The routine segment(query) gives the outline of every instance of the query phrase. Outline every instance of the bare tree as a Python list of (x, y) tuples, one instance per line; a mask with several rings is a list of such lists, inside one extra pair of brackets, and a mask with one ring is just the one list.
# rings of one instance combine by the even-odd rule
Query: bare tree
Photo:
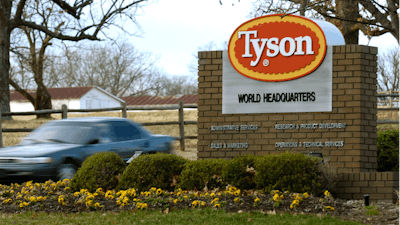
[(379, 36), (385, 33), (391, 33), (399, 41), (399, 16), (398, 14), (399, 2), (394, 0), (377, 1), (373, 0), (287, 0), (256, 0), (253, 5), (253, 9), (251, 13), (252, 18), (272, 13), (289, 14), (294, 14), (298, 13), (306, 15), (313, 17), (322, 18), (336, 25), (341, 31), (347, 44), (358, 44), (358, 31), (360, 30), (370, 38), (375, 36)]
[(337, 1), (329, 0), (258, 0), (253, 3), (253, 9), (250, 15), (255, 17), (272, 13), (287, 14), (291, 14), (298, 13), (303, 16), (307, 16), (306, 12), (309, 11), (308, 16), (322, 18), (336, 25), (341, 31), (347, 44), (358, 44), (358, 31), (362, 28), (363, 31), (368, 32), (366, 28), (361, 26), (363, 24), (357, 23), (362, 20), (359, 12), (360, 9), (359, 4), (359, 0), (335, 0)]
[(173, 77), (164, 78), (162, 86), (162, 91), (157, 95), (160, 96), (164, 96), (183, 95), (193, 95), (197, 94), (198, 87), (197, 82), (197, 80), (188, 76), (171, 76)]
[(196, 75), (197, 77), (198, 69), (198, 52), (204, 51), (208, 51), (227, 50), (228, 48), (228, 41), (223, 42), (218, 44), (217, 43), (213, 41), (209, 41), (207, 44), (198, 47), (196, 52), (192, 53), (192, 59), (190, 63), (190, 64), (187, 65), (188, 68), (191, 73)]
[(381, 92), (386, 91), (399, 91), (399, 50), (398, 46), (393, 47), (382, 53), (379, 53), (378, 58), (377, 67), (378, 71), (377, 75), (378, 75), (377, 89)]
[(53, 60), (49, 60), (51, 63), (47, 70), (47, 78), (54, 81), (57, 80), (55, 87), (61, 87), (92, 86), (98, 86), (111, 93), (119, 97), (126, 96), (138, 96), (147, 94), (161, 89), (162, 73), (157, 64), (159, 58), (150, 52), (139, 51), (131, 44), (127, 42), (107, 42), (103, 44), (92, 45), (87, 48), (80, 46), (71, 47), (64, 46), (62, 54), (57, 56), (53, 56)]
[[(123, 29), (122, 25), (125, 19), (135, 22), (135, 16), (137, 9), (147, 2), (146, 0), (100, 0), (96, 1), (90, 0), (71, 0), (67, 1), (61, 0), (35, 0), (45, 6), (50, 4), (56, 6), (50, 10), (66, 16), (59, 17), (51, 17), (54, 23), (46, 24), (35, 16), (26, 16), (31, 9), (28, 0), (1, 0), (0, 3), (0, 110), (3, 112), (10, 112), (9, 74), (10, 70), (10, 38), (13, 31), (18, 29), (31, 31), (35, 30), (45, 34), (50, 39), (55, 39), (72, 41), (91, 40), (99, 40), (100, 33), (104, 34), (105, 30), (114, 26)], [(44, 93), (44, 98), (36, 99), (35, 105), (46, 105), (46, 92), (45, 87), (39, 80), (38, 89), (39, 94)], [(39, 56), (38, 61), (43, 60)], [(38, 103), (38, 100), (45, 103)], [(11, 117), (6, 117), (6, 119), (11, 119)], [(48, 9), (44, 6), (43, 9)]]

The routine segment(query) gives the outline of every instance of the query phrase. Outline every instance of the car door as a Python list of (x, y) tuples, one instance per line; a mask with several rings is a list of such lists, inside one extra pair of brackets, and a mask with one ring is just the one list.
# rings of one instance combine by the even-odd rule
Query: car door
[(111, 129), (111, 125), (107, 123), (99, 123), (93, 125), (93, 131), (89, 139), (90, 141), (94, 141), (94, 143), (89, 143), (86, 145), (82, 147), (83, 151), (79, 152), (84, 155), (82, 156), (84, 159), (96, 153), (103, 152), (112, 151), (117, 153), (118, 155), (118, 150), (119, 146), (117, 142), (113, 141), (114, 139), (112, 136)]
[(113, 147), (112, 151), (114, 151), (123, 158), (124, 162), (128, 160), (138, 151), (146, 152), (146, 148), (150, 145), (148, 141), (145, 134), (138, 128), (133, 124), (123, 121), (115, 121), (111, 123), (111, 134), (113, 138), (113, 144), (112, 142)]

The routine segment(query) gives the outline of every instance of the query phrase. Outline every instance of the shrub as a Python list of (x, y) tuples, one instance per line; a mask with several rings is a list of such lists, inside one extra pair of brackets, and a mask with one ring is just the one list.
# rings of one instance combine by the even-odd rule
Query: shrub
[(303, 154), (286, 152), (278, 155), (266, 155), (256, 159), (255, 168), (257, 172), (254, 180), (258, 189), (263, 189), (267, 194), (272, 190), (280, 190), (292, 192), (310, 192), (315, 194), (320, 192), (320, 184), (318, 181), (319, 170), (318, 169), (319, 159), (315, 157), (306, 156)]
[(97, 153), (87, 158), (83, 163), (81, 167), (77, 172), (73, 178), (70, 183), (70, 188), (75, 191), (82, 189), (88, 189), (88, 191), (93, 192), (100, 187), (106, 190), (113, 189), (117, 188), (118, 182), (118, 178), (120, 174), (124, 171), (126, 165), (127, 164), (123, 162), (122, 158), (115, 153), (111, 152), (100, 152), (102, 153)]
[(253, 189), (257, 186), (254, 181), (256, 170), (255, 172), (254, 166), (256, 158), (258, 158), (261, 156), (248, 155), (240, 156), (236, 157), (229, 161), (227, 163), (223, 171), (222, 176), (223, 181), (227, 183), (240, 189), (247, 190)]
[(378, 132), (377, 149), (378, 150), (377, 155), (377, 162), (378, 166), (377, 170), (378, 172), (393, 171), (399, 171), (399, 130), (386, 130)]
[(330, 166), (329, 161), (328, 159), (325, 159), (321, 162), (320, 162), (318, 166), (319, 170), (319, 177), (318, 182), (322, 185), (320, 186), (321, 190), (328, 190), (331, 192), (335, 192), (336, 190), (336, 185), (339, 179), (339, 175), (336, 168)]
[(135, 188), (141, 191), (146, 191), (153, 187), (161, 188), (161, 189), (170, 191), (174, 190), (174, 189), (177, 184), (182, 170), (187, 160), (179, 156), (171, 154), (166, 154), (159, 153), (155, 154), (150, 154), (142, 155), (131, 161), (125, 170), (121, 177), (118, 187), (118, 189), (122, 189)]
[(223, 169), (228, 161), (224, 159), (202, 159), (204, 160), (191, 161), (187, 162), (183, 171), (182, 172), (180, 179), (179, 187), (185, 190), (197, 190), (210, 189), (224, 187), (225, 183), (223, 182), (221, 177)]

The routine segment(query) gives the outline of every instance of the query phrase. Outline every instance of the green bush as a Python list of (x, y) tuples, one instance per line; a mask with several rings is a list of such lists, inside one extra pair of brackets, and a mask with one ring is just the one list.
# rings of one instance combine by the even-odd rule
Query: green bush
[(256, 170), (255, 172), (254, 166), (256, 158), (258, 158), (261, 156), (248, 155), (240, 156), (236, 157), (229, 161), (227, 163), (223, 171), (222, 177), (223, 181), (231, 185), (243, 190), (249, 190), (253, 189), (257, 186), (254, 181)]
[(318, 181), (319, 172), (318, 165), (320, 160), (317, 158), (304, 155), (304, 154), (287, 152), (277, 155), (266, 155), (256, 159), (255, 168), (257, 172), (254, 180), (258, 189), (263, 189), (267, 194), (272, 190), (277, 190), (293, 192), (310, 192), (315, 194), (320, 193), (321, 190), (319, 190), (320, 184)]
[(87, 158), (83, 163), (81, 167), (77, 172), (73, 178), (70, 183), (70, 188), (75, 191), (82, 189), (88, 189), (88, 191), (93, 192), (100, 187), (106, 190), (113, 189), (117, 187), (118, 183), (118, 179), (119, 175), (123, 173), (126, 165), (127, 164), (123, 162), (122, 158), (115, 153), (111, 152), (100, 152), (102, 153), (97, 153)]
[(378, 132), (377, 149), (378, 150), (377, 155), (377, 162), (378, 166), (377, 171), (379, 172), (394, 171), (399, 171), (399, 130), (386, 130)]
[(191, 161), (187, 162), (183, 171), (182, 172), (180, 179), (179, 187), (185, 190), (202, 190), (206, 187), (209, 189), (224, 187), (224, 183), (221, 177), (223, 169), (228, 161), (224, 159), (205, 159), (203, 160)]
[(121, 177), (118, 187), (119, 190), (124, 189), (135, 188), (141, 191), (146, 191), (153, 187), (162, 188), (160, 189), (171, 191), (175, 188), (179, 179), (179, 176), (187, 160), (179, 156), (171, 154), (166, 154), (158, 153), (156, 154), (150, 154), (142, 155), (131, 161), (125, 170)]

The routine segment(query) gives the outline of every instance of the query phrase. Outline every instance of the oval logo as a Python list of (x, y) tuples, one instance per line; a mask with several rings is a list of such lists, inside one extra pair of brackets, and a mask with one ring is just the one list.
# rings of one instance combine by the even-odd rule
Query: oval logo
[(303, 17), (292, 15), (285, 15), (276, 14), (261, 17), (248, 21), (239, 26), (232, 35), (229, 42), (228, 51), (229, 58), (232, 65), (239, 73), (249, 78), (262, 81), (275, 82), (293, 80), (307, 75), (314, 71), (321, 64), (324, 59), (327, 47), (325, 36), (321, 28), (313, 21)]

